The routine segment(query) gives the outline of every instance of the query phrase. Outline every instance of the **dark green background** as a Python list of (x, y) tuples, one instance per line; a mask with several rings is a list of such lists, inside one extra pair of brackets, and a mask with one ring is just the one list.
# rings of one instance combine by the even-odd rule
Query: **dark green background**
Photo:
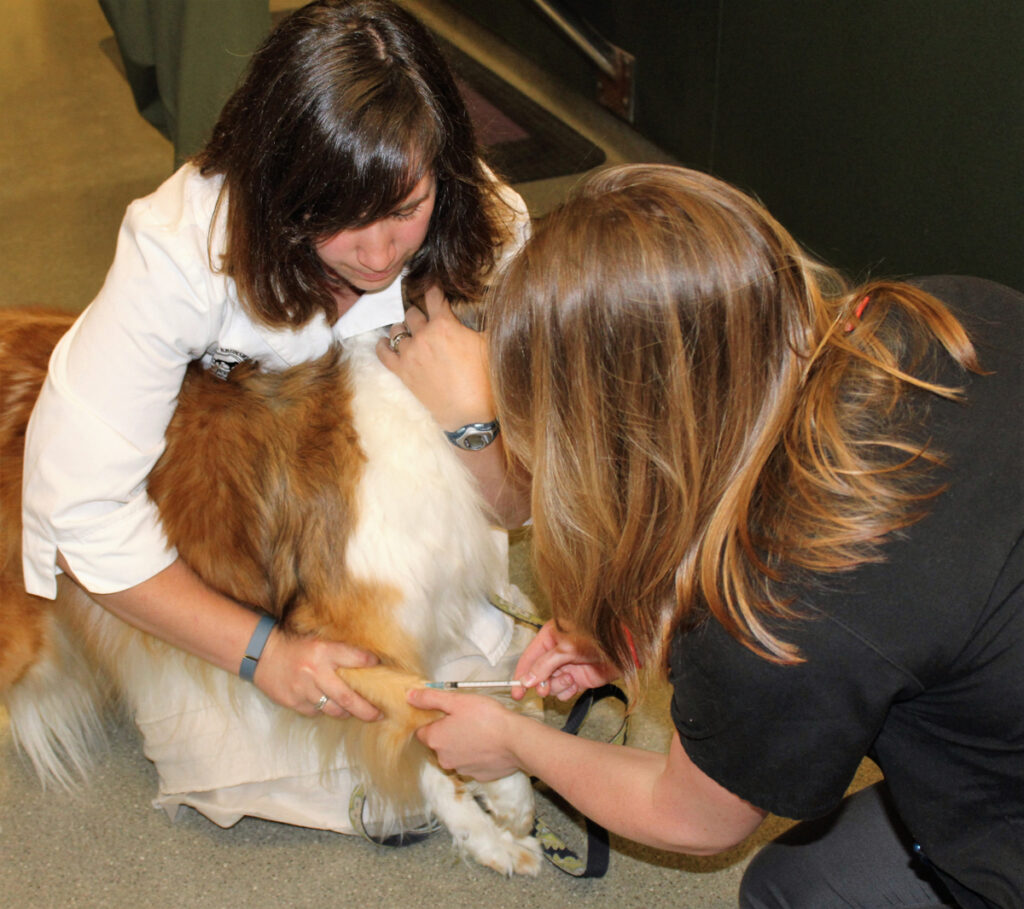
[[(1020, 0), (631, 0), (561, 0), (608, 39), (636, 56), (636, 128), (682, 163), (715, 173), (755, 194), (814, 254), (854, 274), (970, 273), (998, 280), (1024, 290), (1024, 247), (1021, 236), (1024, 188), (1024, 2)], [(581, 92), (593, 96), (594, 69), (579, 50), (557, 33), (529, 0), (451, 0), (458, 7)]]

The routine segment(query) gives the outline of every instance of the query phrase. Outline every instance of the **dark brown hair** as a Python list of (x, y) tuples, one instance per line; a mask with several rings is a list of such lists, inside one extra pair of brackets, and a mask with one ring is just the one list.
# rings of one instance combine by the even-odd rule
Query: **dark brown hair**
[[(955, 391), (917, 377), (927, 355), (944, 347), (960, 365), (976, 369), (972, 346), (959, 323), (938, 300), (906, 284), (879, 282), (854, 289), (807, 257), (792, 237), (755, 201), (717, 179), (682, 168), (632, 164), (586, 178), (569, 201), (542, 221), (523, 251), (495, 281), (486, 309), (495, 397), (507, 449), (533, 476), (532, 511), (538, 577), (560, 622), (588, 635), (635, 681), (631, 638), (643, 663), (660, 666), (671, 631), (711, 614), (738, 640), (768, 659), (787, 662), (800, 656), (773, 632), (769, 617), (792, 614), (779, 584), (806, 573), (840, 571), (876, 557), (884, 535), (917, 519), (938, 485), (926, 478), (936, 454), (908, 438), (904, 403), (918, 391), (954, 397)], [(866, 296), (872, 301), (859, 319), (855, 313)]]
[(332, 323), (337, 316), (332, 290), (340, 279), (316, 256), (315, 243), (347, 228), (362, 226), (391, 214), (427, 172), (436, 177), (437, 195), (427, 239), (408, 267), (407, 288), (414, 296), (437, 282), (452, 299), (477, 299), (506, 231), (507, 215), (480, 158), (470, 118), (439, 47), (422, 24), (389, 0), (318, 0), (285, 17), (254, 56), (244, 80), (226, 104), (207, 146), (193, 159), (203, 173), (224, 175), (221, 205), (226, 204), (227, 249), (219, 266), (234, 278), (243, 304), (254, 318), (271, 325), (300, 325), (320, 309)]

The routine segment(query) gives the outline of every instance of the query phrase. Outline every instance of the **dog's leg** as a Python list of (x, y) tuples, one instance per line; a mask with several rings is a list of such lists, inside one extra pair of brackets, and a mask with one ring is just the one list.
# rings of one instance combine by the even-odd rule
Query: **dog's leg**
[[(474, 797), (470, 786), (456, 777), (445, 773), (429, 762), (423, 766), (420, 779), (425, 799), (431, 811), (450, 831), (457, 851), (472, 858), (479, 863), (507, 876), (514, 874), (536, 875), (541, 867), (541, 850), (535, 838), (528, 835), (518, 835), (500, 826), (498, 822), (481, 807)], [(524, 795), (532, 807), (532, 790)]]
[(499, 825), (508, 829), (516, 836), (525, 837), (531, 833), (534, 819), (534, 793), (529, 777), (523, 773), (515, 773), (500, 779), (485, 783), (474, 783), (473, 787), (478, 796), (483, 799), (487, 807)]

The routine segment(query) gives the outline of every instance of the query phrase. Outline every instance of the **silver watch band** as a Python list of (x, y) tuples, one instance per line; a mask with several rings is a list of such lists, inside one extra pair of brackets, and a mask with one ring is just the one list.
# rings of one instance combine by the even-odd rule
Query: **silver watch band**
[(445, 435), (451, 443), (465, 450), (475, 451), (483, 449), (492, 443), (501, 430), (497, 419), (493, 421), (467, 424), (452, 432), (445, 430)]

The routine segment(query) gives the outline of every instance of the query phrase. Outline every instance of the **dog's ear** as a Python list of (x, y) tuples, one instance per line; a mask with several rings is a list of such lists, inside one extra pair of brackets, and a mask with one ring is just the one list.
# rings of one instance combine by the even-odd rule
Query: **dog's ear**
[[(477, 331), (482, 330), (483, 314), (483, 305), (481, 301), (473, 301), (458, 297), (448, 297), (453, 313), (460, 322), (467, 327)], [(410, 288), (403, 284), (403, 304), (405, 311), (414, 305), (422, 311), (426, 312), (424, 301), (424, 291), (414, 288)]]
[(452, 311), (462, 324), (476, 331), (480, 331), (482, 327), (483, 317), (483, 307), (481, 301), (473, 302), (465, 300), (457, 300), (452, 302)]

